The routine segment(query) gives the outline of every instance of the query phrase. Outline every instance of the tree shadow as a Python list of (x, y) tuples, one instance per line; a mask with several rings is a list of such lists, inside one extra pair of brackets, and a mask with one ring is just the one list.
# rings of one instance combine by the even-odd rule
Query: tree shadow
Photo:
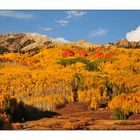
[(28, 121), (37, 120), (44, 118), (51, 118), (55, 116), (59, 116), (60, 114), (56, 112), (52, 111), (45, 110), (39, 109), (36, 107), (29, 105), (27, 105), (22, 102), (20, 102), (19, 105), (18, 110), (17, 110), (14, 112), (13, 113), (12, 118), (13, 122), (24, 122)]
[(27, 120), (37, 120), (45, 117), (50, 118), (54, 117), (55, 116), (59, 116), (60, 114), (56, 112), (52, 111), (45, 110), (45, 111), (32, 106), (26, 105), (25, 109), (28, 111), (26, 111), (28, 115), (26, 119)]

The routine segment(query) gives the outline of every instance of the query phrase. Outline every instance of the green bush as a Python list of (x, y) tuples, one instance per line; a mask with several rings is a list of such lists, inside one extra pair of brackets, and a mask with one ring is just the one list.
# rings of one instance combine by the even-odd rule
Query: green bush
[(86, 69), (89, 71), (99, 71), (100, 69), (99, 68), (99, 64), (95, 62), (90, 62), (86, 64)]
[(64, 66), (65, 66), (77, 63), (77, 62), (81, 62), (85, 64), (88, 63), (88, 60), (80, 58), (79, 56), (78, 58), (70, 59), (61, 59), (58, 63)]
[(86, 69), (89, 71), (99, 71), (100, 70), (99, 67), (100, 62), (101, 62), (103, 61), (96, 60), (93, 62), (88, 61), (90, 60), (83, 59), (79, 57), (80, 58), (68, 59), (63, 59), (59, 60), (58, 64), (60, 64), (64, 66), (65, 67), (68, 65), (74, 64), (78, 62), (80, 62), (86, 64)]
[(125, 120), (129, 117), (121, 111), (121, 108), (115, 108), (114, 110), (114, 114), (113, 115), (115, 119), (121, 120)]

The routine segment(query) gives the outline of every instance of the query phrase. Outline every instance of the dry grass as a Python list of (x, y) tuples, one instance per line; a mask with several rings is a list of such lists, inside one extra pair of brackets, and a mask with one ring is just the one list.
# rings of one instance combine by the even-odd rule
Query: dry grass
[(140, 120), (122, 120), (124, 121), (119, 121), (113, 123), (116, 125), (140, 125)]

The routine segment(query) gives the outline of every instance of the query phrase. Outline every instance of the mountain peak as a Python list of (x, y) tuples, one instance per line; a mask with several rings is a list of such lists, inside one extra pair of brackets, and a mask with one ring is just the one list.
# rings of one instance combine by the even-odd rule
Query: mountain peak
[(11, 33), (9, 34), (0, 34), (0, 53), (9, 52), (24, 52), (37, 50), (44, 46), (49, 45), (54, 45), (54, 44), (51, 39), (50, 40), (47, 36), (38, 34), (36, 33)]
[(121, 39), (113, 44), (117, 47), (126, 48), (140, 48), (140, 40), (139, 42), (131, 41), (131, 42), (124, 38), (122, 39)]
[(79, 40), (74, 43), (78, 46), (89, 47), (98, 48), (96, 47), (101, 47), (103, 45), (99, 44), (90, 42), (84, 39), (81, 39)]

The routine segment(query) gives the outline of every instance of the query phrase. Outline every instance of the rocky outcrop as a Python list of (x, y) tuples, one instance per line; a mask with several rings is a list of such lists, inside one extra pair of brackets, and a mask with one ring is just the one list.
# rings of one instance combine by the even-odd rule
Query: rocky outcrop
[[(58, 42), (53, 39), (48, 38), (47, 36), (34, 33), (11, 33), (9, 34), (0, 34), (0, 54), (12, 52), (26, 53), (30, 53), (32, 52), (37, 53), (42, 47), (51, 48), (59, 44), (63, 44)], [(125, 39), (122, 39), (114, 43), (104, 44), (100, 44), (89, 42), (86, 40), (81, 39), (81, 40), (74, 42), (70, 42), (70, 44), (78, 47), (93, 48), (91, 49), (98, 48), (107, 48), (113, 46), (121, 48), (140, 48), (140, 42), (130, 42)]]
[(50, 47), (56, 46), (55, 45), (55, 43), (50, 39), (46, 36), (41, 35), (32, 33), (13, 33), (9, 34), (0, 34), (0, 52), (1, 54), (7, 52), (22, 52), (20, 53), (36, 51), (45, 46)]
[(121, 48), (140, 48), (140, 41), (138, 42), (129, 42), (129, 41), (125, 39), (122, 39), (114, 43), (115, 46)]

